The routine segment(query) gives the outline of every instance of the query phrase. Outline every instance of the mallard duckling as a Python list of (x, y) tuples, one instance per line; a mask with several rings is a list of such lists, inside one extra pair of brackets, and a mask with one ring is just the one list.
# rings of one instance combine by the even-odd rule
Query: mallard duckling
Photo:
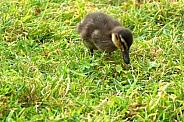
[(129, 52), (130, 46), (131, 46), (133, 41), (133, 37), (131, 31), (128, 29), (124, 28), (120, 22), (112, 18), (112, 17), (100, 12), (95, 12), (87, 15), (77, 26), (77, 31), (80, 35), (83, 41), (85, 46), (89, 48), (92, 54), (93, 54), (93, 50), (100, 50), (101, 52), (105, 52), (109, 53), (117, 49), (117, 48), (121, 50), (122, 51), (122, 55), (125, 62), (125, 63), (129, 64), (130, 63)]

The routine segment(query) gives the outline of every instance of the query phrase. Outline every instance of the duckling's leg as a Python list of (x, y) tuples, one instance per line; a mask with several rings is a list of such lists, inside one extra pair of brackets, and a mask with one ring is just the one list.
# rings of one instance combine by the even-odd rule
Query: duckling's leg
[(94, 53), (93, 49), (90, 49), (90, 55), (93, 55), (93, 51)]

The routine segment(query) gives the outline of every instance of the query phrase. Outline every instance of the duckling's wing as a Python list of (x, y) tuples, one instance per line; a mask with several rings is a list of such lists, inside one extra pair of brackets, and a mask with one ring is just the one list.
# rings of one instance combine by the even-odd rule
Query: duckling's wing
[(111, 34), (105, 34), (100, 31), (102, 30), (95, 30), (92, 35), (92, 39), (94, 44), (97, 49), (103, 52), (111, 52), (117, 49), (117, 48), (113, 43), (111, 39)]
[(78, 23), (77, 27), (77, 31), (83, 39), (86, 38), (90, 38), (91, 37), (91, 33), (94, 31), (95, 27), (93, 20), (89, 18), (87, 18), (83, 19), (80, 23)]
[(91, 49), (97, 49), (97, 47), (95, 46), (93, 41), (91, 35), (95, 28), (94, 26), (95, 26), (93, 22), (94, 21), (89, 18), (87, 18), (83, 19), (80, 23), (78, 23), (77, 27), (77, 31), (80, 35), (83, 41), (85, 46)]

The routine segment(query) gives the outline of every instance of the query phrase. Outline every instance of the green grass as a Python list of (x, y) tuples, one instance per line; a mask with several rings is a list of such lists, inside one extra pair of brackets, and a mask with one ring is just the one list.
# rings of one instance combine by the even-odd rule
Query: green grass
[[(0, 121), (16, 121), (20, 122), (27, 121), (95, 121), (144, 121), (184, 121), (184, 22), (184, 2), (180, 0), (176, 2), (167, 2), (167, 0), (160, 0), (160, 2), (153, 0), (147, 0), (140, 2), (133, 2), (131, 1), (123, 2), (123, 0), (111, 1), (101, 0), (101, 2), (95, 2), (95, 0), (86, 1), (80, 0), (75, 1), (69, 0), (52, 0), (48, 1), (44, 0), (5, 0), (0, 2)], [(76, 24), (88, 13), (94, 11), (102, 11), (112, 16), (122, 22), (124, 26), (131, 29), (134, 37), (134, 41), (130, 51), (131, 64), (127, 65), (124, 63), (119, 50), (113, 52), (111, 57), (96, 50), (93, 57), (89, 55), (89, 51), (83, 44), (79, 36), (76, 32)]]

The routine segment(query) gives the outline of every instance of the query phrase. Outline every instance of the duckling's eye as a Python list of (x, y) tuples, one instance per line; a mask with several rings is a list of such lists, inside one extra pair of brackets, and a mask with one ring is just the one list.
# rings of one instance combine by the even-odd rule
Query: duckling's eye
[(124, 41), (123, 43), (120, 39), (120, 43), (123, 45), (124, 45)]

